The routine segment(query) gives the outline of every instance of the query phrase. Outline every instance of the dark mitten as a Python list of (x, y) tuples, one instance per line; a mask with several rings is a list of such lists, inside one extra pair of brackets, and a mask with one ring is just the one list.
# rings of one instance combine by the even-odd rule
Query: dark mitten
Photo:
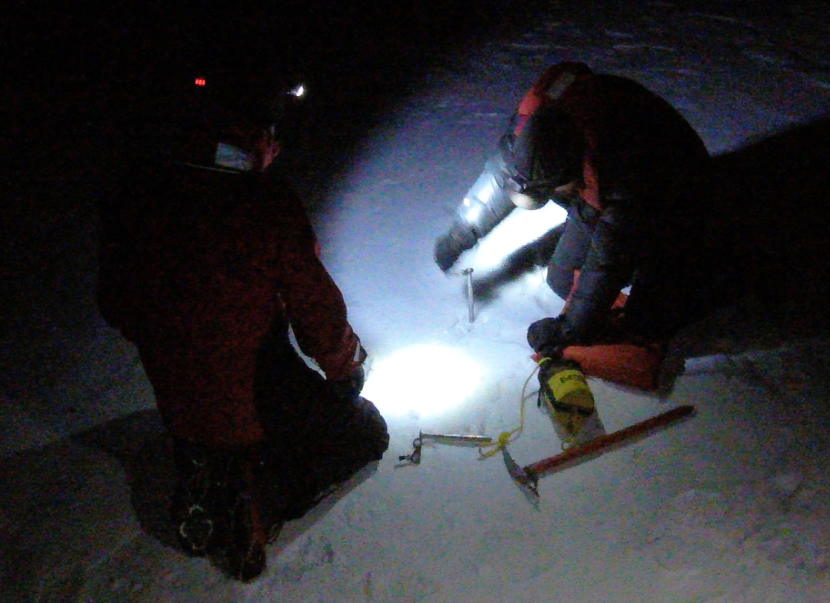
[(362, 366), (358, 366), (352, 372), (350, 376), (346, 379), (331, 382), (332, 387), (335, 394), (340, 400), (353, 400), (358, 397), (363, 388), (365, 377), (365, 372)]
[(331, 386), (337, 398), (347, 401), (355, 400), (360, 394), (364, 386), (365, 380), (365, 372), (363, 364), (367, 357), (365, 349), (360, 345), (357, 355), (357, 363), (348, 377), (344, 379), (330, 381)]
[(448, 233), (440, 237), (436, 240), (434, 252), (435, 262), (444, 273), (452, 267), (463, 252), (475, 245), (477, 238), (470, 228), (466, 228), (461, 225), (455, 225)]
[(531, 347), (535, 352), (544, 356), (557, 356), (560, 349), (565, 346), (571, 343), (568, 339), (566, 332), (566, 319), (564, 314), (554, 318), (551, 317), (542, 319), (531, 324), (527, 333), (527, 341)]

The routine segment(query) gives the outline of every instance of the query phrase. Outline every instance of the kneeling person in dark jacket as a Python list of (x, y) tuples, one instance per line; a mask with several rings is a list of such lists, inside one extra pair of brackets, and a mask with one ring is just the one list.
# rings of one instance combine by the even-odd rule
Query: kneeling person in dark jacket
[[(486, 163), (484, 172), (466, 196), (451, 230), (436, 241), (435, 258), (441, 270), (449, 270), (463, 251), (470, 248), (516, 207), (536, 209), (551, 200), (565, 208), (568, 214), (548, 266), (547, 284), (567, 302), (561, 315), (532, 323), (527, 339), (536, 352), (548, 353), (571, 344), (589, 344), (621, 331), (640, 337), (663, 337), (696, 318), (711, 305), (714, 293), (706, 284), (706, 272), (712, 261), (704, 250), (702, 222), (711, 209), (704, 186), (710, 158), (702, 141), (682, 116), (664, 100), (629, 78), (594, 73), (582, 63), (560, 63), (549, 68), (519, 104), (509, 131), (500, 140), (498, 154)], [(610, 311), (623, 288), (632, 286), (622, 320)]]

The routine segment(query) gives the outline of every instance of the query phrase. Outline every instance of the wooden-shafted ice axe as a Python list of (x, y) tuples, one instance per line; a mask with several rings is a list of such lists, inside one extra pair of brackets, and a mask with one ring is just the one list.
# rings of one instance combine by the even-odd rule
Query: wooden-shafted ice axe
[(583, 444), (573, 446), (561, 453), (521, 467), (513, 466), (509, 472), (518, 485), (538, 494), (538, 478), (558, 467), (565, 465), (571, 466), (595, 457), (607, 451), (618, 444), (629, 443), (647, 435), (654, 430), (665, 426), (675, 421), (693, 415), (694, 407), (690, 405), (683, 405), (612, 433), (600, 436)]

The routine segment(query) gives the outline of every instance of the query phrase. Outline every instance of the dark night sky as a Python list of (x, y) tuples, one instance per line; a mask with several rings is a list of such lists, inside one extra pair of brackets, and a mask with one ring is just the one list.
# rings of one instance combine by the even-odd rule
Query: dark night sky
[[(314, 103), (314, 119), (309, 135), (336, 136), (341, 150), (363, 132), (385, 105), (406, 92), (409, 84), (426, 68), (427, 56), (444, 47), (457, 46), (498, 35), (499, 30), (519, 23), (523, 15), (511, 2), (451, 0), (440, 2), (407, 1), (384, 3), (364, 1), (343, 3), (290, 1), (265, 5), (246, 13), (237, 9), (212, 7), (191, 12), (159, 2), (142, 3), (137, 11), (123, 3), (110, 4), (92, 16), (22, 3), (11, 12), (9, 45), (13, 50), (5, 96), (11, 115), (11, 134), (16, 150), (11, 162), (13, 195), (24, 204), (29, 180), (49, 178), (48, 172), (71, 176), (75, 180), (95, 179), (108, 144), (123, 144), (109, 119), (121, 109), (135, 86), (155, 79), (153, 74), (190, 61), (201, 65), (200, 55), (212, 59), (219, 57), (242, 70), (250, 68), (250, 57), (269, 57), (290, 76), (303, 78), (313, 92), (308, 103)], [(313, 160), (324, 165), (337, 159), (318, 155)]]
[(214, 8), (191, 12), (145, 2), (136, 13), (117, 3), (92, 16), (32, 6), (21, 6), (10, 24), (12, 53), (10, 88), (23, 106), (46, 105), (44, 118), (65, 118), (56, 105), (66, 103), (75, 110), (95, 106), (112, 86), (125, 85), (143, 69), (159, 69), (200, 56), (232, 57), (242, 65), (251, 56), (271, 55), (290, 71), (305, 73), (321, 80), (341, 78), (359, 85), (337, 88), (339, 94), (361, 88), (360, 83), (388, 83), (390, 89), (400, 86), (422, 58), (421, 48), (434, 50), (443, 45), (462, 44), (468, 36), (489, 36), (519, 15), (504, 8), (511, 3), (453, 1), (436, 3), (413, 2), (373, 3), (284, 2), (250, 12)]

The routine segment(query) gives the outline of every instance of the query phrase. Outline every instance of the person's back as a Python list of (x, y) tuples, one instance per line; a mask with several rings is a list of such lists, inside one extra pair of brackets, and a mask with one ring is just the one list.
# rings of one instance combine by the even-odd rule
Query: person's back
[[(705, 203), (699, 188), (706, 173), (709, 156), (703, 141), (680, 113), (665, 100), (634, 80), (612, 74), (594, 74), (581, 77), (568, 86), (555, 103), (558, 110), (571, 117), (584, 134), (586, 147), (583, 163), (583, 198), (599, 210), (627, 197), (648, 205), (651, 211), (671, 211), (666, 205), (667, 197), (675, 204), (687, 202)], [(689, 196), (683, 200), (676, 197), (688, 192)]]
[(100, 306), (137, 346), (166, 420), (177, 426), (179, 437), (196, 436), (217, 446), (247, 445), (263, 437), (254, 414), (252, 394), (257, 350), (280, 308), (279, 271), (287, 264), (307, 263), (314, 252), (314, 240), (297, 200), (284, 186), (280, 197), (260, 174), (216, 172), (175, 165), (138, 168), (124, 187), (126, 195), (115, 219), (121, 224), (107, 230), (118, 259), (111, 272), (103, 275)]

